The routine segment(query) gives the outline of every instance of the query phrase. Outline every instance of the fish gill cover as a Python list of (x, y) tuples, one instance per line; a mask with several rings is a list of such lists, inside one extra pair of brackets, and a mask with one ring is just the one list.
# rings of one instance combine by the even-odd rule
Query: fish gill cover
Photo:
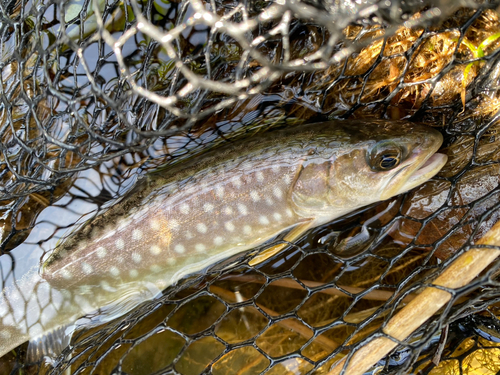
[[(250, 266), (245, 254), (197, 274), (164, 291), (163, 295), (106, 324), (77, 331), (64, 351), (52, 360), (26, 361), (27, 343), (0, 358), (0, 373), (11, 374), (236, 374), (352, 373), (346, 367), (360, 349), (385, 338), (396, 346), (389, 355), (378, 358), (370, 373), (470, 374), (499, 372), (499, 261), (492, 260), (478, 277), (468, 273), (461, 256), (478, 250), (471, 245), (483, 240), (480, 254), (495, 250), (487, 234), (498, 219), (500, 190), (498, 119), (500, 107), (499, 92), (500, 21), (497, 1), (306, 1), (96, 0), (44, 1), (9, 0), (0, 2), (1, 74), (0, 151), (1, 239), (0, 276), (3, 286), (18, 287), (18, 278), (47, 256), (64, 235), (129, 191), (139, 176), (160, 166), (180, 163), (210, 146), (245, 138), (271, 127), (336, 119), (406, 119), (431, 125), (443, 133), (448, 163), (436, 178), (408, 193), (316, 229), (269, 260), (256, 266)], [(423, 286), (442, 277), (454, 260), (464, 269), (460, 288), (442, 290), (443, 302), (406, 337), (391, 336), (393, 326), (403, 325), (397, 315), (413, 300), (422, 305)], [(47, 300), (34, 307), (27, 305), (33, 290), (19, 290), (19, 298), (26, 301), (25, 309), (43, 307)], [(6, 314), (6, 306), (0, 306), (0, 316)]]

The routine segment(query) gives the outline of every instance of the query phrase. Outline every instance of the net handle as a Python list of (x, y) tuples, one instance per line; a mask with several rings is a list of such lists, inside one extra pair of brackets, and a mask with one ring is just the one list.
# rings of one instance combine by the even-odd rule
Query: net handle
[[(447, 291), (428, 286), (423, 292), (410, 302), (389, 321), (382, 332), (400, 341), (404, 340), (422, 325), (450, 300), (452, 295)], [(445, 271), (431, 284), (451, 289), (460, 288), (468, 284), (500, 255), (500, 250), (487, 248), (471, 248), (448, 266)], [(397, 346), (397, 342), (385, 337), (378, 337), (368, 343), (355, 352), (350, 359), (343, 373), (351, 375), (362, 375)], [(500, 220), (475, 244), (479, 245), (500, 246)], [(334, 368), (327, 374), (331, 375), (340, 375), (344, 369), (346, 358), (336, 364)]]

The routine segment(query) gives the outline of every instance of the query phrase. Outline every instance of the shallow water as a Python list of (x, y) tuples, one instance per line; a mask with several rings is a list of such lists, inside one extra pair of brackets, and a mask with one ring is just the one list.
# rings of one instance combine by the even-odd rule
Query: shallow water
[[(390, 206), (385, 204), (309, 233), (306, 238), (256, 269), (236, 267), (220, 276), (221, 264), (210, 273), (187, 280), (185, 287), (167, 291), (164, 296), (105, 326), (77, 333), (72, 347), (60, 359), (55, 371), (60, 373), (71, 360), (71, 370), (83, 373), (112, 373), (115, 369), (131, 374), (140, 374), (173, 367), (184, 375), (196, 373), (213, 362), (212, 373), (225, 374), (238, 367), (241, 374), (258, 373), (272, 363), (263, 351), (276, 358), (285, 353), (300, 353), (301, 357), (287, 359), (273, 365), (270, 374), (305, 373), (313, 368), (313, 363), (321, 363), (315, 374), (326, 373), (330, 364), (347, 352), (343, 349), (324, 364), (319, 362), (348, 338), (354, 343), (377, 329), (385, 313), (360, 328), (360, 324), (391, 298), (392, 294), (405, 279), (416, 272), (406, 283), (410, 284), (437, 268), (438, 262), (430, 251), (444, 234), (436, 235), (435, 225), (444, 222), (456, 225), (448, 229), (457, 233), (441, 244), (441, 259), (452, 255), (470, 235), (470, 227), (460, 218), (471, 219), (474, 225), (486, 208), (490, 210), (499, 188), (497, 182), (481, 183), (482, 192), (467, 180), (461, 186), (473, 186), (466, 193), (468, 201), (455, 200), (451, 209), (436, 214), (450, 194), (450, 182), (441, 180), (435, 184), (446, 184), (444, 191), (429, 184)], [(316, 119), (334, 115), (351, 114), (356, 117), (380, 115), (396, 119), (419, 112), (429, 88), (427, 83), (406, 87), (380, 107), (368, 103), (383, 98), (394, 89), (405, 62), (401, 57), (384, 60), (367, 81), (360, 80), (382, 48), (376, 44), (362, 50), (347, 71), (347, 76), (339, 78), (342, 64), (311, 74), (291, 72), (277, 85), (195, 124), (197, 131), (189, 136), (173, 136), (156, 140), (146, 151), (119, 156), (101, 166), (79, 173), (47, 207), (30, 204), (13, 213), (27, 219), (17, 221), (29, 236), (11, 252), (0, 257), (1, 282), (8, 286), (32, 267), (36, 267), (80, 218), (124, 194), (133, 182), (137, 173), (143, 173), (169, 160), (179, 160), (206, 144), (235, 132), (241, 137), (255, 122), (265, 127), (277, 118)], [(475, 140), (478, 145), (478, 162), (498, 159), (495, 129), (476, 139), (484, 113), (494, 113), (497, 106), (491, 96), (472, 99), (465, 112), (457, 116), (456, 105), (443, 109), (461, 95), (465, 63), (444, 77), (430, 96), (430, 108), (426, 107), (421, 121), (435, 125), (447, 124), (450, 162), (443, 177), (461, 180), (460, 173), (470, 162)], [(110, 143), (117, 140), (145, 144), (149, 136), (120, 130), (114, 108), (109, 108), (82, 96), (91, 92), (82, 64), (71, 66), (75, 54), (60, 57), (61, 66), (70, 65), (55, 86), (68, 101), (77, 90), (81, 97), (70, 111), (64, 101), (50, 104), (60, 116), (49, 134), (63, 140), (69, 129), (77, 128), (73, 110), (83, 122), (92, 124)], [(96, 74), (94, 84), (119, 102), (125, 117), (142, 131), (158, 130), (168, 122), (168, 116), (156, 107), (146, 107), (138, 98), (119, 95), (118, 68), (112, 55)], [(165, 52), (159, 48), (152, 54), (146, 54), (147, 38), (139, 32), (137, 39), (130, 39), (123, 50), (132, 72), (141, 72), (144, 56), (152, 57), (149, 74), (135, 76), (138, 82), (155, 90), (168, 88), (174, 71)], [(454, 53), (459, 31), (427, 35), (413, 61), (417, 67), (420, 58), (441, 54), (441, 60), (430, 66), (407, 71), (404, 79), (412, 83), (435, 75), (440, 62), (444, 66)], [(213, 46), (212, 76), (223, 80), (235, 67), (241, 52), (233, 40), (222, 33)], [(291, 50), (292, 57), (313, 52), (327, 41), (319, 26), (297, 24)], [(201, 74), (206, 73), (201, 46), (206, 43), (207, 28), (186, 27), (181, 40), (186, 53), (194, 55), (191, 67)], [(153, 3), (153, 17), (168, 29), (193, 14), (191, 6), (182, 12), (182, 2)], [(386, 56), (407, 52), (418, 39), (419, 30), (389, 40), (382, 54)], [(498, 30), (497, 20), (480, 18), (466, 36), (477, 45)], [(101, 53), (96, 43), (84, 46), (84, 56), (92, 72), (111, 48), (105, 44)], [(7, 373), (24, 362), (25, 344), (21, 349), (0, 359), (0, 373)], [(264, 54), (279, 57), (280, 41), (270, 41), (258, 46)], [(470, 16), (470, 12), (462, 11), (446, 27), (461, 26)], [(18, 372), (49, 373), (52, 367), (46, 365), (27, 367)], [(200, 110), (194, 103), (198, 92), (179, 105), (184, 108)], [(53, 4), (44, 11), (48, 23), (58, 17)], [(95, 142), (91, 149), (100, 157), (108, 142)], [(346, 28), (348, 39), (356, 38), (362, 26)], [(4, 50), (16, 47), (13, 36), (1, 46)], [(471, 51), (461, 44), (459, 53), (472, 59)], [(485, 230), (496, 217), (492, 215), (480, 229)], [(435, 218), (424, 227), (421, 223), (430, 214)], [(485, 180), (479, 170), (471, 180)], [(182, 119), (169, 120), (182, 127), (186, 122)], [(311, 340), (311, 325), (319, 335)], [(365, 290), (372, 287), (377, 294), (365, 294)], [(275, 319), (278, 313), (288, 313), (283, 319)], [(364, 34), (368, 39), (379, 32), (375, 31)], [(416, 243), (412, 242), (418, 230), (422, 230)], [(222, 342), (243, 345), (229, 348)], [(26, 103), (17, 103), (20, 109), (26, 110)], [(489, 194), (492, 199), (482, 202), (481, 198)], [(119, 21), (114, 34), (121, 34)], [(463, 216), (471, 206), (473, 213)], [(492, 43), (488, 54), (497, 46)], [(12, 148), (13, 156), (20, 148)], [(322, 329), (336, 322), (336, 326)]]

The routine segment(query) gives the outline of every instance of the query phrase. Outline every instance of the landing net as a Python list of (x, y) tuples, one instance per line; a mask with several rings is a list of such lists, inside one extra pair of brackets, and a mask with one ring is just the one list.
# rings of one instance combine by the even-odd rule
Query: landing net
[[(207, 147), (245, 137), (277, 125), (354, 118), (410, 119), (442, 130), (449, 162), (436, 178), (411, 192), (315, 230), (277, 256), (256, 267), (249, 267), (247, 254), (219, 264), (166, 290), (161, 298), (146, 303), (107, 325), (76, 332), (70, 345), (52, 362), (25, 363), (27, 343), (0, 358), (0, 372), (8, 374), (329, 374), (337, 364), (376, 337), (388, 337), (382, 326), (499, 220), (500, 187), (499, 142), (500, 19), (497, 1), (332, 1), (114, 0), (8, 0), (0, 2), (0, 200), (0, 250), (3, 257), (0, 278), (5, 286), (24, 270), (13, 254), (19, 250), (36, 258), (51, 250), (59, 238), (85, 214), (104, 207), (127, 192), (138, 176), (163, 164), (179, 163)], [(375, 374), (451, 374), (496, 373), (500, 371), (499, 262), (493, 262), (479, 277), (453, 293), (449, 303), (369, 371)]]

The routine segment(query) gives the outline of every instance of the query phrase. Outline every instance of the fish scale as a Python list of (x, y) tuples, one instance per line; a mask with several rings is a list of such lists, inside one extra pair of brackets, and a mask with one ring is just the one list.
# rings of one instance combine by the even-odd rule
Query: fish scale
[[(283, 232), (285, 241), (294, 241), (311, 228), (326, 223), (363, 206), (392, 197), (419, 185), (439, 171), (446, 161), (446, 155), (435, 154), (442, 142), (442, 134), (431, 128), (413, 123), (364, 120), (310, 124), (263, 133), (248, 139), (232, 142), (173, 166), (166, 167), (140, 178), (131, 191), (69, 234), (58, 244), (47, 261), (39, 267), (34, 267), (11, 287), (5, 287), (0, 296), (0, 356), (25, 341), (31, 340), (30, 352), (54, 356), (59, 352), (51, 347), (51, 343), (69, 341), (49, 338), (52, 334), (72, 331), (62, 328), (76, 323), (91, 326), (119, 317), (189, 274), (199, 271), (226, 258), (257, 246)], [(264, 250), (249, 261), (250, 265), (258, 264), (282, 250), (283, 243)], [(19, 295), (19, 290), (33, 290), (27, 301)]]
[[(62, 288), (77, 285), (95, 285), (130, 282), (137, 280), (155, 280), (161, 272), (161, 284), (171, 284), (179, 277), (178, 270), (188, 264), (203, 263), (214, 247), (224, 258), (252, 247), (301, 221), (289, 207), (288, 200), (294, 177), (298, 172), (300, 159), (295, 156), (295, 162), (277, 164), (272, 156), (262, 152), (258, 170), (253, 163), (244, 163), (239, 158), (210, 173), (203, 173), (180, 184), (176, 181), (137, 200), (138, 207), (126, 218), (119, 218), (113, 225), (101, 223), (110, 219), (106, 214), (92, 221), (94, 227), (106, 227), (104, 231), (91, 231), (85, 240), (80, 240), (72, 249), (64, 248), (65, 255), (49, 260), (43, 270), (43, 276), (53, 287)], [(287, 151), (292, 155), (297, 155), (298, 149), (293, 147)]]

